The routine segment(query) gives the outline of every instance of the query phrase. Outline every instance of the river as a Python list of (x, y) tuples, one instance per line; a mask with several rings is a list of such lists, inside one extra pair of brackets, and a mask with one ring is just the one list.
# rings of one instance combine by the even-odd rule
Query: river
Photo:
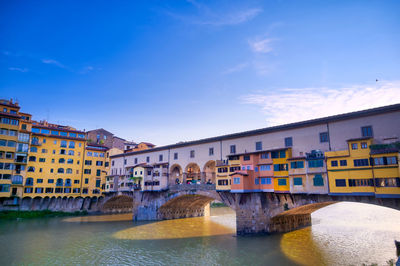
[(228, 208), (213, 208), (210, 217), (193, 218), (152, 222), (132, 222), (130, 214), (60, 218), (48, 218), (14, 221), (0, 221), (0, 265), (61, 265), (90, 264), (181, 265), (355, 265), (370, 264), (387, 265), (388, 260), (395, 259), (394, 239), (400, 239), (400, 212), (391, 209), (358, 203), (338, 203), (314, 212), (312, 216), (313, 226), (285, 234), (276, 234), (267, 236), (235, 237), (235, 214)]

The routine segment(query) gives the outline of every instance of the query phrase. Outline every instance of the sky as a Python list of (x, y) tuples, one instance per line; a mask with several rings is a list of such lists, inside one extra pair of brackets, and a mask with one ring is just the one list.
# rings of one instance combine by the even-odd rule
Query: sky
[(400, 1), (371, 0), (353, 1), (292, 1), (288, 0), (252, 1), (62, 1), (4, 1), (0, 2), (0, 98), (19, 100), (21, 111), (33, 114), (33, 120), (46, 120), (84, 130), (103, 128), (127, 140), (152, 142), (157, 145), (164, 145), (260, 128), (392, 104), (400, 103)]

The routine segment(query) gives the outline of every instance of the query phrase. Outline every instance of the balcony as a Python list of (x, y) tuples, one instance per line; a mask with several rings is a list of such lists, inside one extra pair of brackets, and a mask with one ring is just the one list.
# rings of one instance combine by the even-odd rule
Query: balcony
[(12, 177), (12, 184), (15, 185), (22, 185), (23, 183), (23, 177), (19, 175), (16, 175)]
[(40, 146), (43, 144), (37, 140), (33, 139), (31, 141), (31, 145), (36, 146)]

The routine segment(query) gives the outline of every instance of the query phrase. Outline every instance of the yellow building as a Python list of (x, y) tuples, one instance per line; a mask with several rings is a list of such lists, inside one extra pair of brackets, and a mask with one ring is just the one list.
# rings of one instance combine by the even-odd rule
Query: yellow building
[(387, 144), (373, 145), (373, 138), (368, 137), (366, 138), (352, 139), (348, 140), (348, 150), (330, 152), (326, 152), (329, 183), (331, 195), (374, 195), (377, 197), (400, 197), (400, 184), (398, 159), (399, 149), (398, 144)]
[(292, 155), (291, 148), (285, 148), (287, 149), (272, 150), (271, 153), (271, 157), (273, 161), (274, 173), (274, 191), (277, 193), (289, 193), (290, 191), (289, 175), (288, 160)]
[(85, 149), (85, 153), (83, 162), (82, 187), (82, 196), (100, 196), (104, 191), (105, 193), (107, 171), (109, 167), (108, 148), (104, 146), (95, 144), (87, 144)]
[(29, 133), (31, 116), (29, 114), (19, 113), (20, 108), (18, 103), (14, 103), (10, 100), (0, 100), (0, 197), (22, 197), (23, 181), (26, 173), (27, 155), (29, 148)]
[(219, 191), (227, 191), (231, 190), (231, 176), (229, 176), (235, 172), (235, 171), (239, 171), (241, 169), (239, 156), (235, 155), (231, 155), (233, 156), (228, 156), (228, 160), (217, 160), (216, 165), (216, 190)]
[(31, 148), (30, 146), (26, 178), (24, 184), (24, 197), (72, 197), (81, 196), (82, 188), (82, 181), (83, 161), (86, 141), (84, 132), (75, 130), (74, 128), (52, 124), (44, 122), (33, 122), (32, 129)]

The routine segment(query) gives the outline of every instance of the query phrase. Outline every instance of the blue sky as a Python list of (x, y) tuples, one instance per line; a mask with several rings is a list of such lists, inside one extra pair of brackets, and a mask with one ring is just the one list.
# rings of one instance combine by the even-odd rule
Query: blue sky
[(25, 112), (33, 113), (35, 120), (47, 119), (51, 122), (71, 125), (79, 129), (104, 128), (123, 138), (136, 141), (147, 141), (161, 145), (253, 129), (400, 102), (400, 1), (0, 1), (0, 97), (17, 99)]

